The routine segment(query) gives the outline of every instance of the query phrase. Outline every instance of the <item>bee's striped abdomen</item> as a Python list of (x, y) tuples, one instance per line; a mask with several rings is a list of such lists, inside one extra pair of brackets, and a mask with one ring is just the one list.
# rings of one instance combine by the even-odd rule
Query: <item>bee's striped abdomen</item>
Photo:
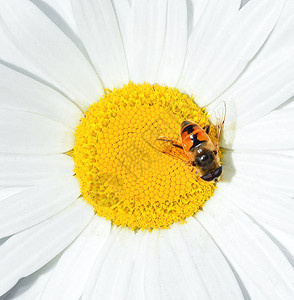
[(181, 126), (181, 134), (183, 146), (185, 151), (190, 151), (204, 142), (208, 142), (209, 138), (205, 131), (198, 125), (197, 124), (190, 121), (184, 121)]

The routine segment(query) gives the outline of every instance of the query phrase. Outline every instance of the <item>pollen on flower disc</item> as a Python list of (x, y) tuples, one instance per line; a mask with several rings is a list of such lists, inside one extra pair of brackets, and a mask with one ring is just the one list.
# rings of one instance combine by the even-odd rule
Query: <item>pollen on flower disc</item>
[[(175, 139), (180, 139), (179, 126), (185, 120), (192, 120), (202, 127), (208, 124), (208, 116), (203, 109), (199, 108), (187, 95), (181, 93), (176, 89), (148, 84), (135, 84), (130, 82), (121, 89), (110, 91), (89, 108), (76, 131), (76, 141), (72, 155), (75, 163), (75, 172), (80, 184), (81, 192), (85, 200), (93, 206), (97, 215), (105, 217), (118, 226), (127, 226), (133, 229), (144, 229), (167, 228), (174, 222), (184, 221), (188, 217), (194, 214), (202, 208), (206, 200), (211, 197), (215, 188), (215, 184), (202, 181), (199, 177), (195, 176), (195, 171), (180, 160), (167, 155), (152, 147), (152, 139), (159, 136)], [(216, 140), (216, 129), (212, 126), (210, 136), (212, 140)]]

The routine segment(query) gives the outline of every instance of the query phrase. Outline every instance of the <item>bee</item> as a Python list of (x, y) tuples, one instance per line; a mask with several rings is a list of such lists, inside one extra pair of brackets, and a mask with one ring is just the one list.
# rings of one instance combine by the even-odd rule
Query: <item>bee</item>
[(225, 102), (223, 102), (217, 106), (214, 117), (218, 123), (216, 124), (217, 130), (217, 142), (213, 143), (209, 137), (209, 133), (211, 125), (208, 124), (202, 128), (196, 123), (192, 121), (186, 120), (183, 121), (180, 127), (180, 139), (172, 139), (160, 136), (158, 136), (148, 141), (151, 146), (161, 152), (174, 158), (179, 159), (189, 166), (191, 166), (196, 170), (196, 174), (199, 173), (202, 180), (207, 181), (218, 181), (222, 173), (222, 168), (218, 152), (224, 124), (226, 112)]

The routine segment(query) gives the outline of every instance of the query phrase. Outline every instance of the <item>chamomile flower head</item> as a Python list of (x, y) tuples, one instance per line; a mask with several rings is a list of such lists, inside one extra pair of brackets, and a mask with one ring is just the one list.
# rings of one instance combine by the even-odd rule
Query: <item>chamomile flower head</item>
[[(3, 299), (268, 299), (292, 299), (294, 295), (294, 274), (292, 266), (294, 221), (293, 192), (294, 107), (292, 98), (294, 94), (294, 2), (290, 0), (250, 0), (245, 6), (238, 0), (187, 1), (183, 0), (110, 0), (32, 1), (2, 0), (0, 6), (0, 294)], [(226, 108), (219, 117), (218, 107)]]

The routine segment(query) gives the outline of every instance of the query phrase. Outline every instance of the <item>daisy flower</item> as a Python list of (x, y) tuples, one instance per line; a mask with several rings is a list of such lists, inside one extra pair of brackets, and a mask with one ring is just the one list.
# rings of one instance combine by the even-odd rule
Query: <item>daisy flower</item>
[[(294, 299), (293, 244), (294, 223), (293, 194), (294, 107), (291, 98), (294, 94), (294, 2), (290, 0), (251, 0), (240, 9), (241, 0), (87, 0), (58, 1), (0, 0), (0, 53), (0, 291), (1, 299), (288, 299)], [(205, 128), (216, 150), (218, 139), (217, 127), (213, 125), (214, 110), (222, 104), (226, 103), (226, 118), (219, 152), (215, 150), (213, 159), (221, 161), (223, 172), (218, 183), (202, 180), (200, 162), (196, 169), (177, 159), (185, 146), (180, 144), (179, 127), (183, 121), (190, 120)], [(206, 145), (197, 135), (190, 132), (194, 147)], [(162, 145), (169, 146), (169, 155)]]

